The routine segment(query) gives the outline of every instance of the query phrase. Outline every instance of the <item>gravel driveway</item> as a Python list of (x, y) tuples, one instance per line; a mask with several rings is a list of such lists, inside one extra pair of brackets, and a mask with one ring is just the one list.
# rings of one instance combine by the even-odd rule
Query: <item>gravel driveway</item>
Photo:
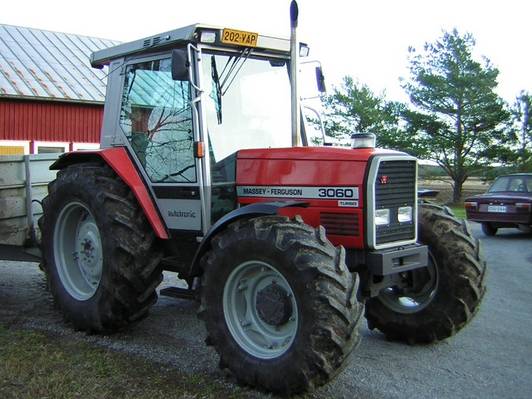
[[(532, 398), (532, 237), (511, 229), (502, 229), (496, 237), (487, 238), (483, 236), (478, 225), (472, 225), (474, 234), (483, 240), (484, 251), (488, 262), (488, 291), (478, 315), (467, 328), (451, 339), (435, 345), (421, 346), (408, 346), (386, 341), (383, 336), (364, 327), (362, 344), (355, 353), (347, 369), (332, 383), (308, 396), (314, 398), (493, 398)], [(196, 317), (196, 304), (188, 301), (161, 297), (148, 318), (126, 332), (108, 336), (91, 336), (76, 332), (64, 325), (44, 288), (43, 276), (35, 263), (0, 262), (0, 323), (47, 331), (147, 358), (187, 373), (201, 373), (239, 390), (217, 367), (218, 358), (214, 350), (204, 345), (205, 331), (203, 325)], [(171, 284), (176, 277), (170, 273), (165, 275), (165, 284)], [(251, 393), (250, 397), (269, 397), (259, 393)]]

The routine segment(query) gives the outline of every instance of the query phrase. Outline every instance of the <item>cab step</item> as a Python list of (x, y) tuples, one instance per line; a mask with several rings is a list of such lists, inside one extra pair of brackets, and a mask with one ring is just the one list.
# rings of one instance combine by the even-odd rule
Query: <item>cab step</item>
[(185, 288), (173, 287), (168, 287), (160, 290), (160, 295), (163, 296), (177, 298), (181, 299), (196, 300), (197, 298), (197, 292), (198, 291)]

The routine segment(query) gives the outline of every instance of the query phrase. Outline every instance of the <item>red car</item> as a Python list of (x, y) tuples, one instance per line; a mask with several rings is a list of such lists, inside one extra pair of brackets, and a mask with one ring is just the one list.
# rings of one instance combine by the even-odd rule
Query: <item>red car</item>
[(499, 228), (508, 227), (515, 227), (527, 232), (530, 232), (532, 228), (532, 173), (519, 173), (498, 177), (490, 187), (486, 193), (467, 198), (464, 205), (466, 210), (467, 219), (473, 221), (481, 223), (483, 232), (489, 236), (494, 236)]

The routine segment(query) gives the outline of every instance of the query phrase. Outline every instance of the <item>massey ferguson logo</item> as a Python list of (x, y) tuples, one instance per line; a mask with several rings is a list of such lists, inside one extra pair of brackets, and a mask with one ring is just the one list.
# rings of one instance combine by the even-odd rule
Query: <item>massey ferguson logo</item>
[(379, 182), (384, 185), (389, 183), (389, 177), (385, 175), (383, 175), (379, 177)]

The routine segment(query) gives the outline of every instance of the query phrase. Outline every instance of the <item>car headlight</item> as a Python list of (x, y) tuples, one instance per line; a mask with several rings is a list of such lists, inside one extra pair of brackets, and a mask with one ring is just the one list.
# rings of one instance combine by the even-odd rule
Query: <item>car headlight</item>
[(386, 225), (390, 223), (390, 210), (388, 209), (379, 209), (375, 211), (375, 225)]
[(410, 206), (406, 206), (404, 207), (399, 207), (397, 217), (398, 215), (398, 220), (400, 223), (407, 222), (411, 222), (412, 220), (412, 207)]

